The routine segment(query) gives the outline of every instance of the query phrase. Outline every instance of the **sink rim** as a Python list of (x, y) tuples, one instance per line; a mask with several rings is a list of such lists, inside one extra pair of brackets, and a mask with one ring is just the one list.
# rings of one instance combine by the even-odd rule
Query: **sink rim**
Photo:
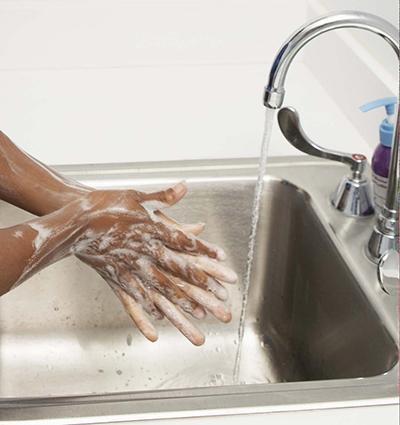
[[(0, 419), (5, 420), (44, 420), (49, 418), (60, 423), (75, 423), (85, 423), (89, 420), (103, 420), (106, 415), (108, 423), (149, 419), (219, 416), (230, 414), (240, 414), (263, 413), (377, 405), (398, 405), (399, 397), (396, 393), (395, 381), (398, 374), (399, 363), (384, 375), (366, 378), (267, 384), (256, 384), (175, 390), (148, 391), (119, 393), (97, 396), (61, 397), (53, 398), (8, 400), (0, 402)], [(99, 404), (106, 413), (98, 416)], [(161, 410), (159, 402), (163, 402)], [(195, 400), (196, 408), (192, 407)]]
[(210, 395), (224, 396), (232, 394), (247, 394), (271, 392), (292, 391), (297, 391), (307, 389), (314, 389), (328, 388), (332, 389), (339, 388), (350, 388), (364, 386), (388, 385), (386, 377), (395, 377), (399, 370), (399, 361), (398, 359), (388, 371), (381, 374), (367, 377), (351, 378), (342, 378), (308, 381), (285, 382), (250, 384), (245, 384), (199, 387), (189, 387), (182, 389), (171, 389), (128, 391), (118, 392), (106, 394), (96, 394), (73, 396), (37, 397), (23, 397), (19, 398), (7, 397), (0, 398), (0, 407), (7, 407), (8, 403), (20, 402), (22, 407), (25, 402), (28, 407), (33, 401), (43, 405), (54, 404), (54, 405), (63, 404), (70, 401), (80, 401), (87, 400), (91, 402), (106, 401), (112, 401), (116, 399), (119, 401), (157, 399), (166, 399), (173, 398), (183, 392), (190, 393), (189, 397), (209, 396)]

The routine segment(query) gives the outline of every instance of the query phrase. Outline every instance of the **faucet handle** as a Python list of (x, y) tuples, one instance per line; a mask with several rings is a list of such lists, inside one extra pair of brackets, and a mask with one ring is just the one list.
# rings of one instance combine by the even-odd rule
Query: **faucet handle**
[(343, 163), (349, 165), (352, 171), (356, 171), (362, 175), (366, 165), (367, 159), (363, 154), (349, 154), (326, 149), (313, 142), (305, 133), (301, 125), (299, 115), (296, 109), (292, 107), (284, 107), (278, 111), (278, 120), (282, 132), (288, 141), (299, 150), (310, 155)]
[(299, 115), (295, 108), (291, 107), (284, 107), (278, 111), (278, 120), (280, 128), (285, 137), (294, 147), (303, 152), (310, 155), (343, 163), (349, 165), (351, 170), (351, 175), (344, 177), (335, 191), (331, 196), (331, 202), (334, 207), (345, 214), (351, 216), (367, 216), (373, 214), (374, 210), (369, 182), (364, 176), (364, 172), (367, 162), (367, 158), (362, 154), (348, 154), (326, 149), (313, 142), (305, 133), (301, 125)]

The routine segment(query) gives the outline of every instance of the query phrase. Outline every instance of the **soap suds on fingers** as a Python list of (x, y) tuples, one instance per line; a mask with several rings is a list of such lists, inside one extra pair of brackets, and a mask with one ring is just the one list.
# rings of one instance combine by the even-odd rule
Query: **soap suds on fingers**
[[(36, 233), (32, 241), (33, 255), (20, 279), (28, 278), (32, 271), (68, 255), (74, 255), (98, 272), (106, 281), (118, 297), (129, 315), (142, 333), (152, 342), (159, 337), (151, 320), (160, 320), (166, 317), (195, 345), (201, 345), (205, 339), (203, 333), (192, 324), (187, 315), (201, 320), (209, 312), (224, 323), (230, 320), (229, 308), (223, 304), (229, 296), (223, 282), (234, 283), (237, 279), (237, 275), (220, 261), (227, 257), (222, 249), (199, 238), (184, 227), (163, 214), (160, 210), (178, 201), (187, 191), (181, 184), (169, 191), (148, 194), (132, 191), (95, 191), (75, 203), (69, 218), (66, 222), (54, 226), (39, 219), (26, 223), (27, 228)], [(185, 227), (199, 233), (205, 226), (200, 223)], [(82, 227), (75, 229), (74, 224), (82, 216)]]

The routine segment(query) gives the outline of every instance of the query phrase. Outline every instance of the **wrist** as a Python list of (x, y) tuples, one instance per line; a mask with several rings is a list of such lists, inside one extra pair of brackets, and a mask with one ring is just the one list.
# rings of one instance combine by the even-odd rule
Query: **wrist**
[[(33, 244), (40, 255), (50, 255), (50, 259), (54, 255), (58, 259), (69, 255), (72, 246), (86, 231), (89, 220), (89, 213), (87, 207), (81, 199), (79, 199), (69, 203), (61, 208), (47, 215), (27, 223), (31, 228), (37, 231), (37, 235)], [(39, 254), (36, 251), (35, 255)]]
[(13, 228), (9, 228), (4, 230), (10, 241), (11, 247), (14, 257), (21, 259), (8, 272), (9, 276), (8, 280), (12, 288), (16, 287), (34, 274), (55, 262), (72, 254), (72, 248), (78, 239), (84, 234), (88, 222), (86, 210), (80, 206), (81, 201), (75, 201), (56, 211), (40, 218), (35, 219)]
[(63, 183), (59, 188), (59, 190), (52, 193), (43, 206), (42, 210), (43, 214), (48, 214), (65, 207), (74, 202), (76, 202), (86, 197), (94, 189), (88, 188), (90, 187), (68, 185)]

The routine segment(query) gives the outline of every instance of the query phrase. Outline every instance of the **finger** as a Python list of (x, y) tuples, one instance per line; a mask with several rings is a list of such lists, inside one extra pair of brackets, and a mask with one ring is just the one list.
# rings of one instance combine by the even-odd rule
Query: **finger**
[(171, 206), (175, 204), (181, 200), (186, 194), (188, 189), (184, 182), (180, 182), (174, 186), (165, 190), (149, 193), (143, 193), (141, 203), (143, 206), (152, 210), (157, 210)]
[[(212, 277), (208, 275), (196, 265), (189, 262), (178, 254), (164, 247), (160, 241), (156, 240), (151, 240), (145, 243), (135, 243), (135, 250), (155, 259), (160, 266), (174, 275), (203, 288), (211, 292), (221, 300), (226, 300), (228, 296), (227, 290), (217, 281)], [(136, 262), (141, 265), (141, 269), (144, 270), (149, 268), (149, 264), (143, 264), (148, 260), (144, 259), (140, 259)]]
[(120, 287), (138, 303), (142, 306), (147, 313), (153, 318), (160, 321), (163, 317), (163, 315), (157, 308), (151, 300), (140, 278), (131, 274), (130, 270), (132, 266), (123, 256), (117, 262), (111, 254), (98, 256), (94, 255), (87, 256), (77, 255), (77, 257), (88, 264), (93, 268), (107, 281), (113, 281), (116, 285)]
[(127, 237), (133, 240), (141, 240), (145, 237), (152, 237), (161, 241), (166, 245), (175, 250), (188, 253), (195, 255), (205, 255), (211, 258), (222, 260), (226, 259), (226, 255), (222, 248), (200, 239), (195, 236), (173, 227), (165, 224), (160, 221), (156, 221), (151, 224), (143, 223), (136, 224)]
[(173, 279), (177, 281), (176, 283), (185, 293), (200, 304), (207, 310), (211, 313), (219, 320), (225, 323), (229, 323), (232, 317), (231, 313), (224, 303), (214, 297), (211, 293), (204, 290), (193, 285), (187, 283), (178, 278)]
[(173, 303), (179, 306), (184, 311), (190, 314), (194, 317), (198, 319), (204, 318), (206, 314), (203, 308), (195, 301), (191, 299), (178, 287), (175, 284), (169, 277), (158, 268), (148, 259), (143, 258), (138, 260), (138, 264), (141, 268), (141, 278), (155, 288)]
[(202, 345), (205, 341), (205, 337), (202, 332), (191, 323), (175, 305), (155, 290), (151, 290), (150, 293), (152, 299), (155, 304), (165, 315), (178, 330), (196, 346)]
[(167, 226), (171, 226), (176, 228), (186, 233), (192, 234), (196, 236), (203, 232), (205, 227), (205, 223), (183, 224), (177, 222), (162, 212), (158, 210), (156, 212), (155, 210), (155, 215), (159, 218), (161, 222)]
[(107, 280), (107, 282), (120, 300), (126, 311), (133, 321), (141, 333), (148, 339), (153, 342), (154, 342), (158, 339), (158, 335), (157, 331), (153, 325), (147, 317), (142, 307), (130, 296), (123, 290), (110, 280), (111, 281)]
[(173, 275), (182, 278), (187, 281), (203, 288), (211, 292), (221, 300), (226, 300), (228, 297), (228, 292), (220, 283), (206, 273), (198, 266), (192, 262), (187, 260), (186, 257), (167, 248), (159, 241), (155, 240), (151, 240), (141, 245), (135, 249), (155, 259), (162, 267)]
[(76, 254), (77, 258), (84, 262), (94, 269), (108, 282), (114, 282), (114, 284), (120, 287), (139, 304), (143, 306), (144, 310), (153, 318), (157, 320), (161, 320), (163, 315), (152, 302), (139, 278), (135, 278), (125, 271), (128, 266), (129, 268), (129, 264), (125, 263), (124, 260), (115, 261), (112, 255), (86, 255)]
[(138, 276), (133, 276), (131, 272), (125, 271), (119, 279), (119, 283), (122, 288), (138, 303), (142, 306), (145, 311), (153, 318), (160, 321), (163, 317), (163, 315), (155, 305), (148, 294), (148, 290), (144, 287), (143, 283)]
[(201, 256), (193, 256), (185, 254), (176, 254), (186, 259), (187, 262), (197, 265), (201, 269), (218, 280), (228, 283), (236, 283), (238, 279), (237, 274), (233, 270), (217, 261), (211, 259), (207, 257)]
[(205, 255), (211, 258), (222, 260), (226, 260), (226, 255), (223, 249), (215, 245), (200, 239), (179, 229), (172, 228), (171, 226), (167, 226), (160, 222), (154, 224), (158, 232), (159, 238), (164, 241), (166, 245), (173, 249), (186, 252), (192, 254)]

